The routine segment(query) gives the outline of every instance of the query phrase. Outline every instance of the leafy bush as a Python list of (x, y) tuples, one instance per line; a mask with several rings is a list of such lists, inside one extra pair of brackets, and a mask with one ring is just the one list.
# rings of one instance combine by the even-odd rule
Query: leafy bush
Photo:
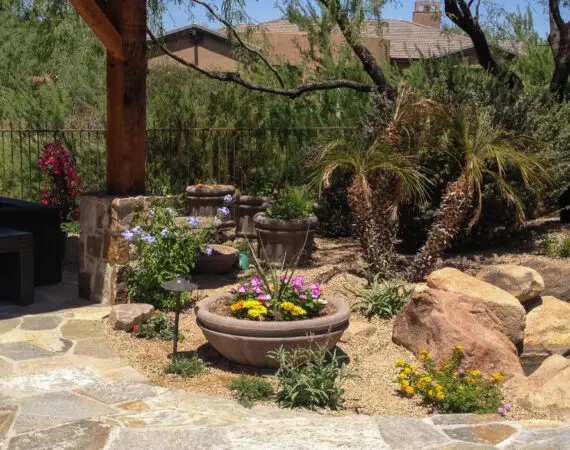
[(288, 220), (301, 219), (305, 219), (310, 216), (313, 208), (313, 204), (306, 189), (301, 187), (295, 187), (279, 192), (276, 199), (273, 203), (267, 210), (267, 216), (276, 219)]
[(278, 175), (275, 170), (273, 170), (266, 168), (255, 168), (251, 170), (252, 178), (252, 183), (250, 191), (250, 194), (256, 196), (270, 196), (274, 194), (278, 186)]
[(332, 237), (344, 237), (352, 235), (352, 225), (353, 221), (351, 209), (348, 203), (347, 188), (352, 184), (352, 177), (347, 171), (337, 175), (329, 187), (323, 189), (319, 202), (318, 207), (315, 212), (318, 219), (317, 229), (323, 236)]
[(236, 392), (237, 399), (238, 403), (247, 408), (251, 408), (256, 401), (268, 400), (274, 395), (274, 391), (271, 385), (267, 382), (260, 379), (247, 377), (242, 374), (239, 379), (231, 381), (229, 389)]
[(193, 377), (202, 373), (207, 370), (208, 366), (202, 359), (195, 355), (191, 356), (180, 356), (180, 355), (173, 358), (173, 359), (168, 365), (165, 370), (165, 373), (170, 374), (177, 374), (181, 375), (185, 377)]
[(171, 309), (176, 305), (176, 294), (164, 290), (160, 287), (160, 283), (179, 277), (190, 279), (190, 273), (196, 262), (199, 253), (209, 234), (209, 230), (196, 230), (200, 220), (190, 217), (187, 222), (180, 225), (175, 224), (174, 219), (177, 212), (163, 203), (157, 205), (138, 221), (135, 227), (122, 233), (123, 237), (128, 241), (133, 243), (137, 252), (138, 259), (130, 263), (126, 275), (128, 294), (134, 301), (153, 304), (155, 307)]
[(389, 280), (380, 280), (377, 274), (371, 282), (370, 287), (362, 291), (358, 292), (349, 289), (349, 292), (357, 296), (357, 301), (352, 305), (352, 309), (369, 318), (375, 316), (390, 318), (397, 314), (411, 298), (414, 291), (413, 287), (407, 288), (405, 284), (397, 281)]
[(421, 396), (426, 404), (439, 413), (498, 413), (503, 414), (511, 408), (510, 404), (502, 405), (502, 395), (497, 383), (505, 377), (499, 372), (493, 373), (493, 380), (488, 380), (482, 377), (480, 371), (469, 367), (468, 362), (464, 361), (463, 348), (458, 345), (454, 349), (450, 360), (439, 365), (434, 363), (430, 354), (425, 349), (420, 353), (419, 358), (422, 363), (422, 368), (408, 364), (401, 360), (395, 362), (395, 367), (400, 368), (397, 380), (402, 395), (411, 397), (415, 395)]
[[(133, 327), (133, 335), (138, 338), (150, 339), (167, 340), (173, 339), (175, 330), (173, 318), (169, 317), (165, 314), (155, 309), (155, 314), (148, 321)], [(184, 339), (184, 337), (179, 331), (178, 338), (180, 340)]]
[(570, 258), (570, 237), (565, 238), (560, 244), (559, 241), (556, 237), (552, 235), (547, 235), (542, 243), (541, 253), (548, 257), (555, 258)]
[(61, 230), (64, 232), (71, 234), (79, 234), (80, 232), (80, 222), (76, 220), (72, 221), (66, 222), (61, 223)]
[(277, 399), (280, 406), (289, 408), (300, 407), (310, 408), (325, 407), (332, 409), (338, 409), (342, 407), (344, 391), (342, 387), (345, 381), (355, 374), (348, 368), (344, 358), (337, 356), (336, 351), (330, 352), (322, 348), (312, 349), (297, 348), (287, 352), (283, 348), (268, 355), (278, 361), (280, 366), (276, 375), (279, 381)]
[(567, 237), (562, 243), (558, 251), (559, 256), (562, 258), (570, 258), (570, 237)]

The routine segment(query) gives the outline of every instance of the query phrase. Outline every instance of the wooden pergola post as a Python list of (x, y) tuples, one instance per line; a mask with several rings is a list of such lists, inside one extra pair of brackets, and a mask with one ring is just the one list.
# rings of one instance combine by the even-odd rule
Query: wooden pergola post
[(108, 194), (119, 195), (130, 195), (145, 194), (146, 126), (146, 19), (147, 13), (146, 0), (71, 0), (71, 3), (107, 49), (107, 129), (106, 152), (106, 190)]

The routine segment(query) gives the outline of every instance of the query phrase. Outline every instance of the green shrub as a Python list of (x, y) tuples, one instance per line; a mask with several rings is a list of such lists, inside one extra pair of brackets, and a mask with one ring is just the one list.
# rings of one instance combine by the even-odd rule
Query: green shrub
[(337, 356), (336, 351), (330, 352), (322, 348), (314, 349), (297, 348), (286, 352), (282, 347), (279, 351), (270, 353), (270, 357), (279, 362), (280, 367), (276, 375), (279, 381), (277, 399), (280, 406), (289, 408), (300, 407), (310, 408), (325, 407), (336, 410), (342, 407), (344, 391), (342, 387), (346, 379), (355, 376), (348, 368), (344, 358)]
[(462, 346), (456, 346), (449, 361), (437, 365), (433, 361), (431, 356), (425, 349), (420, 353), (419, 358), (422, 363), (422, 368), (408, 364), (401, 360), (395, 362), (395, 367), (400, 368), (397, 380), (402, 395), (411, 397), (417, 395), (421, 396), (426, 404), (439, 413), (498, 413), (503, 414), (511, 408), (510, 404), (502, 405), (502, 394), (497, 383), (505, 377), (499, 372), (493, 373), (493, 380), (488, 380), (482, 377), (480, 371), (470, 367), (464, 361), (463, 350)]
[(273, 203), (267, 210), (267, 216), (276, 219), (288, 220), (299, 219), (304, 219), (309, 217), (313, 208), (313, 204), (306, 189), (302, 187), (296, 187), (294, 188), (289, 188), (283, 191), (279, 192), (276, 199)]
[(267, 168), (255, 168), (251, 170), (252, 180), (250, 194), (256, 196), (263, 196), (268, 197), (273, 195), (277, 189), (278, 183), (277, 181), (279, 177), (276, 170), (272, 170)]
[(242, 374), (239, 379), (231, 381), (229, 389), (236, 392), (237, 399), (238, 403), (247, 408), (251, 408), (256, 401), (260, 401), (267, 400), (274, 396), (274, 391), (271, 385), (267, 382), (260, 379), (247, 377)]
[(570, 236), (563, 241), (558, 250), (558, 253), (559, 257), (564, 258), (570, 258)]
[(380, 280), (377, 274), (372, 281), (369, 288), (359, 292), (348, 289), (348, 291), (357, 296), (357, 301), (352, 305), (352, 309), (359, 312), (363, 315), (368, 318), (375, 316), (390, 318), (397, 314), (411, 298), (414, 291), (413, 287), (408, 288), (405, 284), (391, 280)]
[(565, 238), (560, 244), (559, 241), (556, 237), (552, 235), (548, 235), (542, 243), (541, 248), (541, 253), (546, 256), (553, 258), (570, 258), (570, 237)]
[[(146, 322), (133, 326), (133, 335), (138, 338), (149, 339), (168, 340), (172, 340), (174, 336), (174, 320), (161, 312), (155, 311), (155, 314)], [(179, 331), (178, 338), (180, 340), (184, 339), (184, 336)]]
[(198, 375), (206, 371), (209, 365), (202, 360), (202, 359), (195, 355), (191, 356), (178, 356), (174, 357), (172, 361), (168, 365), (165, 370), (165, 373), (170, 374), (178, 374), (185, 377), (193, 377)]
[(79, 234), (80, 232), (80, 222), (78, 221), (70, 221), (66, 222), (62, 222), (61, 225), (61, 230), (66, 233), (71, 234)]

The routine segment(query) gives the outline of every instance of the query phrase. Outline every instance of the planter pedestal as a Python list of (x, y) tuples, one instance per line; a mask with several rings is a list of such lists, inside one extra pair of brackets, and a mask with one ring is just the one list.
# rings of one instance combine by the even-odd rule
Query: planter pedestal
[(279, 267), (283, 266), (288, 267), (306, 264), (310, 259), (313, 251), (314, 241), (314, 233), (317, 223), (316, 217), (312, 216), (308, 219), (294, 220), (286, 220), (274, 219), (267, 217), (265, 213), (259, 213), (254, 216), (254, 221), (257, 238), (257, 248), (258, 258), (263, 261), (274, 266)]
[(240, 237), (245, 237), (249, 239), (253, 239), (257, 237), (254, 225), (254, 216), (258, 213), (265, 212), (271, 200), (271, 197), (251, 196), (240, 196), (237, 198), (236, 205), (236, 235)]
[(207, 274), (225, 274), (230, 272), (237, 267), (239, 260), (239, 252), (235, 248), (217, 244), (213, 244), (208, 246), (213, 250), (213, 254), (209, 256), (203, 253), (200, 253), (197, 260), (195, 270), (196, 273)]
[(221, 185), (210, 188), (193, 185), (186, 188), (187, 198), (188, 216), (201, 217), (213, 217), (217, 215), (217, 209), (225, 206), (230, 209), (231, 213), (227, 216), (221, 219), (227, 227), (231, 227), (235, 226), (233, 204), (225, 204), (223, 198), (228, 195), (233, 196), (235, 192), (235, 186)]

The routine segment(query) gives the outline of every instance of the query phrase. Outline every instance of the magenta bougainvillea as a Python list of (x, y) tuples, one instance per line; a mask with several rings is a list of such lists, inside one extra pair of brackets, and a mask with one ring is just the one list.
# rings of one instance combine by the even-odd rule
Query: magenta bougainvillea
[(70, 154), (62, 145), (51, 143), (46, 145), (42, 148), (38, 165), (42, 176), (43, 188), (41, 192), (41, 199), (42, 203), (58, 206), (60, 209), (60, 216), (63, 221), (70, 220), (77, 220), (79, 217), (78, 198), (82, 189), (81, 181), (78, 177)]

